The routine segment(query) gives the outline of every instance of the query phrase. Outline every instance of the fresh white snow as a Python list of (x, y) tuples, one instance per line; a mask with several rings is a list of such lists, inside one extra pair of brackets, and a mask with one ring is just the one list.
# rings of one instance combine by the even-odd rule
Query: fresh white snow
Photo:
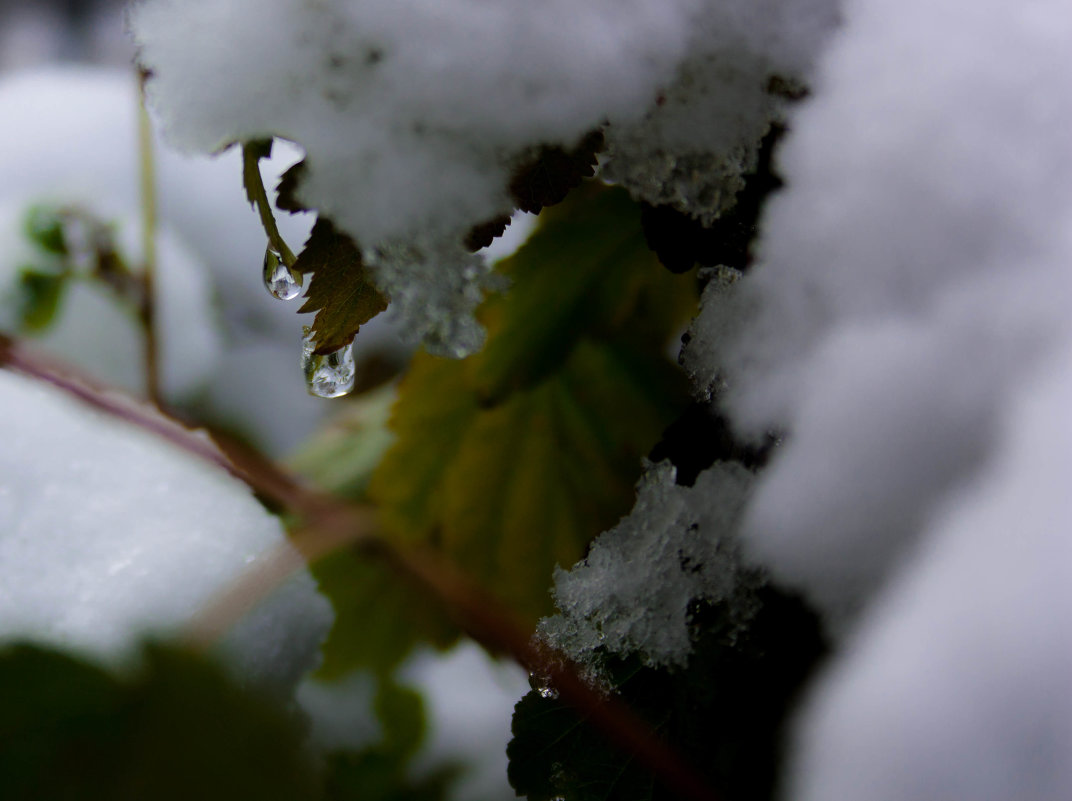
[[(237, 480), (129, 424), (103, 416), (57, 390), (9, 372), (0, 372), (0, 442), (0, 637), (6, 640), (25, 638), (67, 648), (118, 663), (130, 655), (142, 637), (176, 635), (215, 594), (286, 541), (282, 527)], [(319, 660), (319, 648), (334, 614), (307, 572), (303, 570), (237, 625), (221, 648), (242, 680), (272, 686), (287, 694)]]

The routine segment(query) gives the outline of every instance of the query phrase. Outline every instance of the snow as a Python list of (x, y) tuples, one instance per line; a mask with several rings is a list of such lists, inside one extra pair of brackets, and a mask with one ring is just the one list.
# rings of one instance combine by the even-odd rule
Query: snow
[[(516, 700), (530, 689), (526, 672), (513, 663), (495, 660), (472, 641), (463, 641), (444, 654), (426, 649), (417, 650), (395, 674), (404, 685), (419, 690), (424, 698), (427, 732), (410, 765), (411, 777), (426, 775), (447, 763), (461, 763), (464, 772), (451, 787), (450, 797), (466, 801), (512, 797), (513, 792), (506, 779), (506, 742), (510, 739), (512, 715)], [(375, 682), (370, 673), (358, 671), (331, 683), (308, 678), (299, 688), (297, 699), (312, 721), (311, 740), (320, 750), (357, 749), (374, 745), (382, 734), (373, 710)]]
[(641, 121), (609, 125), (601, 176), (624, 186), (639, 198), (653, 204), (669, 204), (709, 224), (731, 205), (743, 184), (743, 175), (755, 167), (759, 142), (772, 123), (783, 119), (787, 100), (772, 90), (772, 82), (802, 87), (811, 71), (815, 55), (837, 22), (838, 0), (755, 0), (750, 3), (710, 2), (691, 30), (687, 57), (681, 62), (672, 81), (662, 86)]
[[(6, 444), (0, 455), (0, 630), (3, 639), (28, 638), (119, 663), (129, 657), (142, 637), (175, 635), (206, 602), (252, 565), (286, 542), (280, 522), (264, 510), (243, 484), (142, 431), (88, 409), (58, 391), (7, 372), (0, 372), (0, 439)], [(221, 652), (241, 679), (288, 694), (319, 658), (319, 648), (334, 614), (306, 571), (301, 571), (237, 625), (224, 642)]]
[[(307, 395), (299, 366), (301, 327), (310, 318), (296, 314), (296, 305), (275, 301), (262, 287), (261, 268), (266, 238), (243, 193), (240, 158), (233, 152), (217, 158), (179, 156), (158, 142), (155, 148), (160, 230), (160, 312), (166, 394), (173, 401), (194, 404), (199, 414), (236, 428), (275, 455), (294, 447), (314, 428), (326, 409), (322, 401)], [(21, 231), (22, 217), (38, 202), (82, 207), (103, 221), (117, 223), (124, 256), (135, 264), (140, 257), (140, 200), (138, 195), (135, 80), (131, 72), (109, 68), (54, 66), (0, 75), (0, 112), (8, 122), (0, 131), (0, 149), (5, 155), (4, 183), (0, 188), (0, 245), (8, 256), (0, 262), (0, 284), (10, 281), (28, 246)], [(80, 286), (42, 343), (55, 346), (57, 355), (76, 362), (101, 379), (136, 390), (144, 383), (139, 371), (142, 338), (123, 310), (98, 290)], [(379, 319), (363, 327), (357, 349), (401, 349), (393, 329)], [(283, 235), (296, 251), (308, 236), (311, 215), (278, 215)], [(261, 163), (266, 185), (273, 187), (279, 173), (302, 154), (280, 142), (270, 163)]]
[(706, 303), (687, 355), (743, 433), (757, 437), (774, 430), (783, 437), (745, 512), (740, 537), (745, 556), (782, 583), (802, 589), (824, 614), (837, 653), (799, 713), (784, 797), (796, 801), (837, 798), (1055, 801), (1072, 796), (1072, 662), (1068, 480), (1072, 391), (1072, 272), (1072, 94), (1072, 13), (1058, 0), (1016, 4), (954, 0), (850, 0), (844, 8), (844, 24), (812, 76), (812, 96), (790, 117), (790, 134), (775, 158), (787, 186), (766, 208), (754, 269), (730, 289)]
[(0, 70), (27, 68), (48, 61), (88, 60), (122, 66), (130, 63), (134, 47), (124, 35), (120, 11), (124, 0), (78, 0), (77, 4), (64, 0), (37, 0), (33, 4), (17, 0), (0, 0)]
[(429, 727), (427, 739), (414, 758), (413, 769), (418, 773), (432, 770), (443, 762), (459, 761), (466, 769), (452, 788), (451, 797), (459, 800), (508, 798), (514, 795), (506, 779), (507, 760), (505, 746), (511, 735), (511, 723), (515, 703), (529, 688), (527, 673), (515, 664), (495, 660), (473, 642), (464, 641), (444, 655), (421, 651), (408, 661), (399, 672), (401, 679), (419, 688), (425, 696)]
[[(668, 199), (707, 218), (720, 211), (740, 186), (740, 173), (753, 165), (756, 144), (780, 106), (765, 88), (774, 73), (800, 79), (835, 19), (835, 0), (732, 0), (606, 0), (484, 3), (465, 0), (306, 3), (301, 0), (145, 0), (132, 6), (129, 19), (143, 65), (154, 73), (148, 90), (170, 140), (181, 149), (210, 154), (237, 142), (273, 135), (298, 142), (307, 153), (307, 173), (298, 198), (324, 213), (363, 245), (380, 288), (399, 305), (402, 318), (435, 352), (459, 357), (480, 347), (483, 334), (469, 313), (481, 296), (480, 271), (460, 247), (467, 229), (510, 210), (505, 186), (515, 162), (538, 144), (574, 145), (588, 132), (609, 122), (610, 159), (606, 173), (647, 198), (673, 174), (676, 188)], [(722, 176), (713, 184), (695, 179), (699, 165)]]
[(733, 533), (753, 482), (753, 474), (736, 464), (722, 461), (701, 473), (693, 487), (675, 485), (675, 468), (668, 462), (649, 465), (638, 486), (637, 501), (631, 513), (592, 543), (587, 556), (568, 571), (555, 569), (553, 595), (560, 614), (540, 621), (538, 636), (598, 676), (600, 653), (640, 654), (648, 665), (684, 666), (691, 649), (688, 608), (694, 601), (726, 602), (755, 580), (743, 569)]
[(1070, 348), (1021, 386), (1001, 419), (1001, 437), (990, 466), (971, 484), (952, 494), (930, 522), (924, 546), (868, 613), (861, 634), (828, 673), (809, 704), (796, 738), (798, 747), (789, 797), (801, 801), (836, 798), (865, 798), (875, 801), (942, 799), (1057, 801), (1072, 793), (1072, 642), (1067, 625), (1071, 617), (1072, 511), (1067, 484), (1072, 472), (1072, 432), (1067, 421), (1072, 402), (1072, 352)]
[(506, 172), (504, 156), (540, 142), (573, 142), (608, 117), (635, 117), (646, 107), (659, 81), (669, 78), (686, 43), (689, 23), (701, 5), (693, 0), (633, 0), (626, 15), (618, 3), (554, 1), (537, 6), (517, 0), (492, 4), (460, 0), (349, 3), (335, 0), (314, 5), (293, 0), (193, 0), (180, 3), (156, 0), (135, 5), (129, 17), (143, 63), (155, 72), (150, 91), (173, 143), (188, 150), (211, 153), (233, 142), (273, 134), (299, 142), (309, 154), (310, 171), (301, 195), (369, 247), (428, 229), (458, 232), (503, 210)]
[(375, 744), (383, 735), (382, 728), (376, 717), (373, 705), (376, 691), (376, 680), (370, 672), (358, 671), (333, 682), (326, 682), (310, 676), (299, 685), (295, 697), (310, 723), (309, 740), (314, 748), (324, 753), (336, 750), (358, 750)]
[(718, 358), (720, 346), (742, 326), (745, 321), (746, 306), (741, 302), (738, 282), (742, 276), (741, 271), (721, 265), (713, 268), (702, 268), (700, 274), (706, 281), (700, 301), (700, 312), (690, 323), (678, 357), (680, 363), (690, 378), (695, 393), (700, 399), (709, 400), (725, 390), (725, 382), (721, 374), (722, 367)]
[(390, 300), (389, 313), (392, 319), (397, 319), (407, 338), (424, 344), (427, 350), (436, 355), (461, 358), (480, 350), (485, 338), (485, 331), (472, 314), (484, 298), (484, 291), (502, 288), (501, 276), (491, 274), (491, 261), (478, 254), (473, 254), (453, 245), (447, 245), (428, 236), (416, 235), (410, 239), (379, 247), (365, 256), (375, 281)]
[(816, 71), (813, 95), (791, 120), (792, 133), (776, 157), (788, 187), (771, 201), (763, 221), (756, 268), (735, 289), (736, 314), (747, 322), (728, 341), (701, 344), (728, 384), (726, 406), (742, 430), (758, 435), (770, 429), (786, 432), (787, 440), (758, 491), (744, 528), (749, 550), (781, 579), (802, 587), (829, 613), (835, 629), (847, 624), (918, 538), (922, 519), (945, 494), (972, 477), (991, 452), (996, 415), (1021, 377), (1063, 333), (1068, 297), (1066, 224), (1072, 216), (1072, 104), (1066, 101), (1072, 19), (1060, 4), (926, 3), (915, 15), (879, 2), (857, 1), (845, 9), (845, 27)]
[[(467, 226), (506, 210), (504, 184), (513, 156), (542, 141), (566, 144), (607, 121), (606, 173), (649, 201), (671, 203), (704, 219), (719, 213), (751, 162), (755, 142), (772, 120), (786, 116), (790, 131), (775, 159), (787, 187), (768, 205), (750, 274), (710, 285), (684, 360), (701, 397), (714, 396), (744, 435), (780, 434), (782, 443), (753, 490), (743, 470), (719, 464), (699, 476), (695, 488), (676, 487), (666, 465), (648, 471), (635, 512), (596, 542), (586, 563), (555, 577), (562, 616), (544, 623), (545, 634), (582, 658), (600, 646), (640, 652), (655, 664), (680, 664), (687, 653), (687, 602), (733, 593), (741, 556), (807, 596), (824, 614), (838, 651), (800, 715), (786, 798), (1052, 800), (1072, 797), (1072, 718), (1067, 478), (1070, 472), (1072, 190), (1072, 15), (1061, 0), (1003, 3), (996, 0), (796, 0), (650, 0), (567, 2), (212, 0), (142, 0), (130, 14), (158, 113), (171, 142), (200, 153), (272, 133), (301, 144), (310, 170), (300, 195), (360, 240), (407, 319), (444, 350), (458, 354), (480, 346), (467, 312), (479, 299), (483, 271), (456, 246)], [(255, 281), (264, 238), (249, 214), (248, 247), (205, 183), (164, 217), (201, 262), (243, 265)], [(104, 176), (130, 174), (129, 152), (110, 150), (111, 128), (94, 134), (101, 107), (72, 85), (49, 102), (76, 111), (68, 125), (23, 136), (49, 154), (69, 149), (75, 129)], [(0, 495), (0, 514), (21, 521), (23, 499), (51, 493), (25, 520), (48, 520), (52, 503), (79, 489), (69, 474), (33, 485), (33, 460), (7, 464), (15, 490)], [(62, 509), (39, 540), (95, 520), (112, 485)], [(4, 115), (21, 123), (52, 115), (34, 83)], [(805, 82), (811, 97), (790, 107), (768, 90), (771, 76)], [(41, 569), (72, 570), (68, 585), (104, 558), (88, 552), (85, 560), (43, 558)], [(93, 441), (70, 456), (48, 451), (49, 468), (72, 471), (103, 446)], [(275, 312), (242, 305), (250, 330), (274, 331)], [(17, 155), (3, 129), (0, 148), (17, 167), (59, 161)], [(119, 218), (137, 209), (130, 181), (125, 202), (102, 210)], [(7, 420), (15, 444), (42, 432)], [(86, 186), (93, 201), (113, 178), (91, 177)], [(683, 553), (706, 566), (699, 574), (680, 570)], [(88, 549), (86, 538), (48, 547)], [(46, 414), (48, 405), (35, 400), (24, 414)]]

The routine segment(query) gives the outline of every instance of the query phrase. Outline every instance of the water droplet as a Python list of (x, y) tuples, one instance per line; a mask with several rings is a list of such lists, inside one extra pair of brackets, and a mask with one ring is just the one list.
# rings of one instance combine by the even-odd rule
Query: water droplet
[(314, 353), (314, 340), (307, 326), (303, 340), (301, 362), (310, 394), (323, 398), (334, 398), (344, 396), (354, 389), (356, 371), (351, 344), (330, 353), (322, 355)]
[(553, 686), (550, 676), (544, 674), (530, 673), (529, 678), (530, 685), (543, 699), (557, 699), (559, 695), (557, 688)]
[(276, 298), (282, 300), (291, 300), (299, 295), (302, 287), (302, 277), (300, 273), (292, 272), (286, 265), (280, 253), (269, 245), (265, 252), (263, 267), (263, 277), (266, 288)]

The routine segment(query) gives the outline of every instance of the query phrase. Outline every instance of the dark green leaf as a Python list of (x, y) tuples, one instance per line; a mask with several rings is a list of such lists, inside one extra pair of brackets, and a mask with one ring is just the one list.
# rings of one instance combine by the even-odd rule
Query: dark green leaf
[(0, 786), (5, 801), (65, 799), (123, 801), (128, 799), (232, 801), (237, 798), (255, 798), (261, 801), (303, 801), (314, 796), (317, 786), (303, 749), (301, 731), (290, 714), (254, 694), (238, 689), (213, 664), (177, 650), (152, 647), (145, 651), (143, 665), (135, 675), (117, 677), (61, 653), (26, 645), (16, 645), (0, 650)]
[(411, 757), (417, 750), (424, 738), (425, 732), (425, 717), (423, 696), (414, 689), (399, 684), (391, 679), (381, 678), (374, 703), (375, 712), (383, 728), (382, 747), (394, 753)]
[[(550, 611), (549, 588), (553, 566), (573, 564), (593, 537), (613, 524), (630, 508), (643, 457), (688, 401), (684, 377), (665, 355), (666, 340), (696, 308), (695, 278), (668, 275), (643, 244), (637, 206), (620, 190), (592, 187), (576, 193), (549, 214), (539, 234), (501, 268), (513, 281), (508, 296), (490, 298), (478, 312), (490, 335), (484, 351), (460, 362), (418, 354), (402, 381), (390, 424), (397, 438), (374, 472), (367, 494), (379, 508), (382, 531), (396, 542), (436, 547), (530, 621)], [(451, 629), (439, 612), (397, 579), (349, 557), (339, 557), (327, 575), (322, 567), (315, 568), (340, 617), (326, 648), (326, 670), (341, 672), (351, 665), (390, 667), (422, 636), (449, 643)], [(420, 621), (414, 629), (397, 621)]]
[[(769, 588), (758, 591), (759, 611), (743, 632), (737, 632), (722, 608), (706, 606), (694, 610), (694, 649), (687, 668), (679, 672), (642, 667), (635, 659), (613, 661), (608, 657), (606, 666), (616, 682), (622, 700), (651, 725), (651, 732), (703, 773), (719, 796), (740, 801), (766, 801), (772, 797), (782, 751), (784, 728), (795, 697), (825, 651), (816, 617), (798, 601)], [(513, 738), (507, 748), (510, 780), (516, 791), (534, 801), (653, 801), (674, 797), (628, 755), (619, 751), (560, 699), (532, 691), (515, 706)]]
[(297, 193), (307, 171), (307, 166), (304, 160), (294, 164), (282, 174), (277, 189), (276, 207), (282, 210), (294, 213), (302, 212), (311, 210), (298, 200)]
[(27, 333), (37, 333), (46, 329), (52, 324), (59, 309), (66, 284), (67, 274), (48, 271), (40, 271), (30, 267), (24, 267), (19, 270), (17, 282), (17, 311), (20, 329)]
[(446, 765), (418, 779), (411, 778), (412, 771), (406, 758), (398, 754), (374, 749), (369, 749), (356, 754), (334, 754), (328, 761), (326, 786), (324, 795), (325, 801), (441, 801), (448, 797), (451, 784), (461, 771), (456, 765)]
[(572, 149), (559, 146), (542, 146), (516, 169), (511, 177), (508, 190), (517, 209), (532, 213), (539, 213), (541, 209), (561, 202), (572, 189), (580, 184), (584, 178), (593, 176), (597, 160), (596, 156), (603, 147), (604, 137), (601, 130), (595, 130), (585, 135)]
[(68, 250), (64, 233), (64, 216), (56, 208), (48, 206), (34, 206), (28, 210), (25, 220), (25, 232), (29, 239), (40, 248), (48, 253), (60, 256), (67, 256)]
[(387, 307), (387, 300), (370, 282), (358, 248), (351, 238), (335, 229), (331, 222), (321, 217), (314, 226), (309, 239), (294, 265), (295, 270), (312, 278), (300, 313), (316, 313), (312, 326), (316, 353), (327, 354), (350, 343), (362, 325)]
[(335, 623), (323, 650), (323, 662), (318, 674), (327, 679), (338, 678), (355, 669), (365, 668), (383, 676), (396, 666), (419, 644), (428, 644), (441, 648), (447, 648), (457, 640), (458, 632), (445, 616), (439, 603), (421, 594), (388, 567), (349, 551), (340, 551), (315, 563), (311, 568), (321, 590), (330, 599), (335, 610)]
[(543, 215), (542, 224), (522, 248), (498, 267), (512, 282), (512, 291), (488, 300), (481, 313), (494, 334), (481, 353), (470, 360), (471, 381), (485, 403), (495, 403), (515, 390), (529, 386), (557, 368), (584, 336), (635, 341), (640, 349), (659, 350), (696, 307), (695, 285), (688, 278), (668, 279), (644, 243), (638, 206), (622, 189), (609, 189), (593, 184), (575, 192), (568, 201)]
[(475, 226), (468, 232), (464, 244), (469, 251), (474, 252), (490, 245), (494, 239), (502, 235), (512, 220), (509, 215), (501, 215), (481, 224)]
[(650, 462), (668, 460), (676, 467), (675, 483), (682, 486), (693, 486), (698, 475), (717, 461), (737, 461), (752, 470), (757, 470), (766, 464), (776, 439), (770, 434), (763, 443), (757, 446), (736, 437), (729, 422), (711, 402), (695, 402), (665, 430), (662, 438), (649, 455)]

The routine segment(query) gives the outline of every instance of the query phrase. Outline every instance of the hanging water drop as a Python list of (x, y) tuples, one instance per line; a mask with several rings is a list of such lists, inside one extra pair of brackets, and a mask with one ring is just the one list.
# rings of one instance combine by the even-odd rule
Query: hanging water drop
[(302, 287), (302, 278), (300, 273), (293, 272), (285, 263), (280, 253), (269, 244), (265, 252), (263, 267), (263, 276), (266, 289), (276, 298), (282, 300), (291, 300), (299, 295)]
[(558, 699), (559, 693), (548, 674), (540, 673), (529, 673), (529, 684), (543, 699)]
[(330, 353), (321, 355), (314, 353), (314, 338), (306, 326), (303, 342), (301, 362), (309, 393), (322, 398), (337, 398), (347, 394), (354, 389), (356, 371), (353, 356), (352, 343)]

